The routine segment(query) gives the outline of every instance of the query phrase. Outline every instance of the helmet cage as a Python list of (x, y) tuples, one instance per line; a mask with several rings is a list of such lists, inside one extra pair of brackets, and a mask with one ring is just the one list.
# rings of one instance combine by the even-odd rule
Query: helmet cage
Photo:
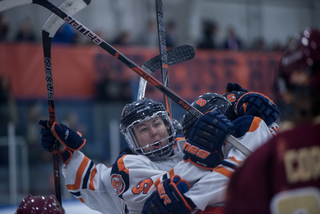
[[(135, 154), (147, 156), (150, 160), (154, 161), (158, 161), (163, 160), (170, 156), (173, 150), (174, 142), (175, 130), (170, 118), (167, 112), (165, 111), (159, 111), (154, 113), (150, 116), (148, 116), (142, 119), (138, 119), (134, 121), (129, 125), (126, 127), (120, 127), (122, 134), (124, 135), (127, 142), (130, 148)], [(134, 125), (147, 121), (156, 117), (160, 117), (168, 128), (168, 132), (169, 136), (156, 142), (149, 144), (146, 146), (140, 146), (138, 139), (135, 136), (133, 131)], [(163, 146), (159, 143), (165, 141), (168, 140), (168, 144)], [(150, 150), (146, 152), (143, 150), (147, 148), (150, 148)], [(159, 145), (159, 148), (153, 148), (154, 145)]]

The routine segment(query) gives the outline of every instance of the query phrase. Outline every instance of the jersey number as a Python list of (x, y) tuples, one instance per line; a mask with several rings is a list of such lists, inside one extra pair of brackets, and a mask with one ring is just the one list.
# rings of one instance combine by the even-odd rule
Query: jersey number
[(281, 192), (274, 196), (271, 202), (271, 206), (270, 207), (273, 214), (297, 213), (305, 214), (320, 213), (320, 193), (319, 189), (312, 187), (305, 187), (307, 188), (302, 188), (293, 190), (289, 190)]
[(147, 194), (153, 183), (151, 179), (149, 178), (141, 182), (132, 189), (133, 194), (140, 194), (141, 192), (145, 194)]

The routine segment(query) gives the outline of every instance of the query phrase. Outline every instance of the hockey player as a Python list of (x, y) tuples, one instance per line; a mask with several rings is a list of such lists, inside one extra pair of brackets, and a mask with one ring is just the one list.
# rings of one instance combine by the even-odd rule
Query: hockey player
[[(158, 191), (155, 191), (148, 199), (144, 207), (143, 214), (152, 213), (156, 214), (161, 213), (188, 213), (192, 212), (201, 213), (224, 213), (223, 204), (228, 183), (235, 167), (239, 165), (246, 157), (237, 149), (227, 143), (216, 151), (221, 154), (221, 161), (214, 167), (210, 168), (206, 161), (192, 154), (194, 150), (187, 149), (189, 146), (184, 146), (185, 162), (189, 162), (198, 167), (211, 171), (199, 179), (196, 183), (189, 186), (187, 180), (180, 180), (176, 177), (163, 181), (163, 184), (158, 186)], [(237, 84), (228, 84), (228, 88), (229, 92), (224, 97), (215, 93), (209, 93), (202, 95), (191, 104), (203, 113), (217, 109), (222, 110), (225, 115), (232, 120), (235, 127), (235, 131), (234, 136), (238, 138), (242, 143), (252, 151), (259, 147), (270, 138), (277, 130), (278, 126), (274, 122), (278, 117), (279, 111), (274, 103), (268, 98), (258, 93), (248, 92)], [(200, 147), (205, 141), (199, 141), (199, 136), (206, 136), (207, 144), (214, 145), (214, 136), (208, 132), (210, 125), (201, 123), (189, 113), (186, 113), (182, 122), (184, 134), (187, 139), (186, 145)], [(176, 195), (179, 195), (178, 199), (183, 199), (194, 207), (188, 212), (182, 211), (185, 203), (178, 202)], [(233, 104), (231, 107), (226, 101), (225, 97), (229, 97)], [(184, 175), (177, 173), (182, 179)], [(248, 111), (242, 110), (246, 106)], [(174, 192), (178, 189), (179, 194)], [(236, 109), (238, 114), (233, 111)], [(233, 90), (242, 90), (240, 91), (231, 91)]]
[[(124, 212), (124, 200), (127, 208), (125, 212), (132, 213), (141, 213), (145, 201), (149, 195), (153, 193), (159, 183), (167, 178), (172, 178), (177, 174), (187, 178), (190, 184), (194, 183), (210, 171), (204, 170), (189, 163), (182, 162), (183, 155), (182, 148), (184, 141), (175, 143), (174, 139), (175, 135), (175, 130), (168, 114), (163, 104), (145, 98), (134, 102), (125, 106), (121, 117), (120, 130), (124, 135), (130, 148), (130, 152), (125, 152), (121, 154), (112, 168), (101, 164), (96, 165), (81, 152), (79, 151), (85, 143), (80, 134), (71, 130), (63, 124), (54, 123), (51, 131), (46, 120), (39, 123), (43, 126), (41, 144), (46, 150), (51, 151), (54, 140), (59, 139), (60, 145), (59, 156), (65, 165), (63, 167), (63, 173), (69, 192), (92, 209), (97, 210), (103, 213), (119, 213)], [(223, 114), (216, 111), (203, 117), (210, 126), (219, 148), (221, 148), (223, 142), (228, 134), (233, 132), (233, 126)], [(213, 153), (208, 155), (213, 165), (216, 162), (215, 157), (221, 158)], [(207, 144), (205, 150), (215, 151), (216, 148), (211, 148)], [(189, 176), (193, 166), (195, 170), (196, 175)], [(219, 133), (216, 137), (214, 133)]]
[(20, 204), (15, 213), (16, 214), (65, 214), (65, 211), (55, 196), (51, 195), (49, 197), (43, 196), (33, 196), (29, 194), (29, 195), (22, 200)]
[[(129, 146), (136, 155), (126, 154), (122, 154), (112, 168), (111, 178), (112, 184), (120, 198), (126, 202), (129, 213), (141, 213), (145, 201), (156, 189), (159, 183), (167, 178), (175, 179), (178, 184), (180, 180), (176, 175), (180, 176), (186, 180), (186, 183), (180, 182), (182, 184), (193, 184), (202, 177), (211, 172), (182, 161), (183, 155), (182, 148), (185, 141), (180, 141), (175, 144), (173, 140), (174, 133), (170, 119), (163, 105), (146, 98), (142, 100), (126, 105), (123, 111), (120, 126), (121, 131), (124, 135)], [(233, 132), (233, 126), (222, 113), (216, 111), (206, 115), (201, 119), (209, 121), (207, 123), (211, 125), (211, 129), (219, 133), (219, 136), (211, 135), (216, 137), (217, 143), (221, 146), (228, 133)], [(216, 148), (211, 148), (206, 144), (203, 149), (203, 155), (207, 155), (213, 164), (221, 159), (218, 154), (206, 152), (210, 149), (214, 152)], [(180, 211), (185, 212), (194, 209), (194, 205), (190, 200), (183, 205)], [(161, 135), (159, 130), (167, 129), (167, 134)], [(215, 120), (218, 124), (210, 124)]]
[(59, 139), (59, 151), (53, 151), (57, 152), (61, 160), (64, 164), (62, 168), (62, 172), (65, 178), (66, 187), (71, 194), (91, 209), (101, 212), (101, 213), (114, 214), (124, 213), (125, 207), (124, 201), (118, 198), (111, 185), (110, 174), (112, 168), (102, 164), (95, 164), (79, 150), (84, 146), (86, 140), (82, 138), (81, 133), (72, 130), (63, 124), (55, 123), (50, 131), (49, 122), (41, 120), (39, 123), (43, 128), (41, 130), (41, 146), (47, 151), (51, 152), (55, 141)]
[(226, 209), (226, 214), (240, 213), (257, 213), (261, 214), (274, 213), (320, 213), (320, 173), (319, 169), (320, 151), (320, 59), (320, 31), (316, 29), (305, 28), (297, 39), (290, 43), (279, 64), (278, 72), (279, 88), (279, 93), (294, 110), (289, 122), (291, 128), (280, 133), (255, 151), (234, 174), (231, 179), (227, 194)]

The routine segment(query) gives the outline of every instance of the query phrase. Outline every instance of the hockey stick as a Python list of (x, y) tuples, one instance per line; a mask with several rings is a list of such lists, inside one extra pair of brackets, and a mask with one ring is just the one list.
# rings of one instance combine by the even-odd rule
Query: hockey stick
[[(169, 84), (168, 67), (166, 45), (166, 41), (165, 28), (163, 12), (163, 7), (162, 0), (155, 0), (156, 10), (157, 27), (159, 48), (161, 59), (161, 68), (162, 82), (166, 87), (170, 88)], [(165, 105), (171, 119), (172, 119), (171, 107), (171, 103), (167, 96), (165, 94), (163, 95), (164, 99)]]
[[(179, 46), (172, 49), (166, 52), (168, 57), (167, 56), (168, 66), (171, 65), (183, 62), (191, 59), (195, 57), (195, 51), (193, 47), (189, 45), (182, 45), (184, 46)], [(156, 55), (158, 56), (154, 57), (146, 62), (142, 65), (142, 69), (151, 75), (162, 67), (161, 59), (160, 55)], [(147, 82), (144, 78), (140, 77), (139, 83), (139, 87), (138, 91), (137, 100), (141, 100), (145, 95), (145, 93)]]
[[(49, 18), (44, 25), (42, 29), (42, 35), (43, 49), (45, 68), (46, 76), (47, 92), (49, 112), (49, 121), (50, 128), (56, 120), (55, 111), (54, 100), (53, 83), (51, 61), (51, 50), (52, 40), (57, 31), (61, 26), (65, 22), (61, 18), (54, 14), (52, 14)], [(53, 148), (53, 164), (54, 176), (55, 194), (58, 201), (62, 204), (61, 195), (61, 186), (59, 162), (58, 153), (59, 149), (59, 145), (58, 141), (56, 141)], [(67, 0), (58, 7), (65, 12), (73, 15), (80, 11), (88, 5), (89, 5), (91, 0)]]
[[(204, 115), (199, 110), (192, 106), (186, 101), (178, 95), (164, 85), (151, 75), (149, 74), (137, 65), (98, 36), (90, 30), (75, 19), (65, 13), (59, 8), (47, 0), (28, 0), (29, 2), (32, 1), (33, 4), (37, 4), (43, 6), (57, 15), (65, 21), (96, 44), (98, 45), (125, 65), (140, 76), (146, 80), (152, 85), (160, 91), (168, 96), (172, 100), (184, 109), (186, 110), (196, 117), (200, 118)], [(234, 137), (228, 134), (227, 141), (241, 151), (246, 155), (252, 153)]]

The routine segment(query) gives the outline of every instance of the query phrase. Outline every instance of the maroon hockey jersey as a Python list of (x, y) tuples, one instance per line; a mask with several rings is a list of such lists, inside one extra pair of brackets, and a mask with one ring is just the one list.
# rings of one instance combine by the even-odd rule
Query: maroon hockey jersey
[(237, 169), (231, 178), (228, 188), (226, 203), (226, 214), (257, 213), (261, 214), (268, 213), (320, 213), (320, 124), (303, 124), (291, 130), (280, 133), (265, 144), (260, 147), (244, 161), (243, 165)]

